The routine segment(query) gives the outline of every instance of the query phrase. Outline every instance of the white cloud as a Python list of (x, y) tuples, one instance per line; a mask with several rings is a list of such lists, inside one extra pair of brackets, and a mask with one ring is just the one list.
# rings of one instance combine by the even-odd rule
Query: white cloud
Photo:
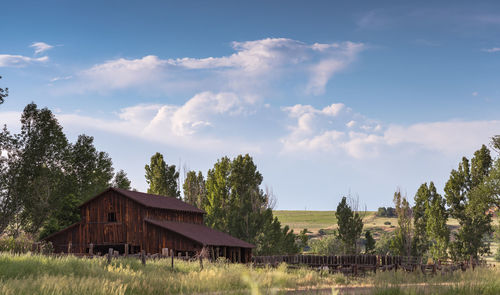
[(50, 82), (54, 82), (64, 80), (68, 80), (73, 78), (73, 76), (69, 75), (70, 76), (55, 77), (51, 79), (50, 78)]
[(193, 149), (239, 149), (258, 152), (259, 148), (255, 143), (234, 142), (220, 130), (231, 126), (229, 122), (240, 116), (245, 116), (247, 109), (251, 109), (253, 105), (243, 98), (238, 97), (233, 93), (218, 93), (204, 92), (195, 95), (183, 105), (141, 104), (121, 109), (114, 119), (102, 119), (76, 114), (58, 114), (57, 116), (65, 127), (75, 127), (81, 130), (87, 128), (134, 137), (178, 147)]
[(20, 55), (16, 55), (0, 54), (0, 67), (23, 67), (28, 65), (32, 63), (36, 63), (47, 62), (49, 58), (46, 56), (41, 57), (37, 58), (28, 57)]
[(483, 49), (482, 50), (482, 51), (490, 53), (499, 52), (500, 52), (500, 47), (493, 47), (495, 48)]
[(42, 53), (53, 48), (54, 46), (48, 44), (43, 42), (34, 42), (29, 46), (35, 49), (35, 55), (38, 54)]
[(489, 142), (491, 136), (499, 133), (500, 127), (500, 121), (496, 120), (484, 121), (452, 121), (419, 123), (407, 126), (401, 125), (390, 125), (384, 128), (380, 123), (353, 112), (344, 106), (333, 116), (325, 111), (328, 107), (317, 109), (309, 105), (294, 105), (296, 106), (282, 108), (294, 122), (289, 127), (289, 133), (281, 139), (282, 151), (290, 153), (297, 152), (320, 152), (335, 153), (344, 152), (350, 156), (356, 158), (376, 157), (383, 154), (388, 155), (395, 151), (404, 153), (408, 150), (435, 151), (448, 155), (459, 155), (469, 154), (481, 145)]
[(162, 59), (157, 56), (151, 55), (136, 59), (130, 59), (122, 58), (105, 62), (75, 74), (78, 81), (78, 87), (68, 87), (68, 89), (79, 89), (83, 91), (103, 91), (135, 87), (146, 86), (170, 92), (172, 88), (185, 86), (192, 90), (221, 92), (227, 91), (258, 95), (258, 90), (274, 83), (284, 76), (291, 75), (300, 76), (304, 84), (303, 88), (309, 93), (320, 94), (324, 92), (324, 88), (333, 75), (344, 69), (352, 62), (365, 47), (362, 43), (347, 42), (309, 45), (295, 40), (280, 38), (269, 38), (261, 40), (231, 43), (235, 53), (225, 56), (218, 57), (196, 58), (191, 57)]
[(476, 96), (475, 97), (479, 95), (479, 93), (475, 91), (473, 93), (472, 91), (472, 96)]

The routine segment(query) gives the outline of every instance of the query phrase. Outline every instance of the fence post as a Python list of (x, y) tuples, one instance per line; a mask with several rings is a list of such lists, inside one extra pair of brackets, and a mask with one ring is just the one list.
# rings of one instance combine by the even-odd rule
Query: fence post
[(174, 267), (174, 251), (175, 250), (171, 249), (171, 264), (172, 270)]
[(129, 244), (125, 244), (124, 251), (125, 249), (124, 256), (127, 257), (128, 256), (129, 250)]
[(93, 243), (90, 243), (89, 248), (89, 255), (92, 256), (93, 256), (93, 247), (94, 247)]
[(69, 242), (68, 243), (67, 253), (70, 254), (71, 253), (72, 243), (71, 241)]
[(111, 262), (112, 257), (113, 253), (113, 248), (109, 248), (108, 252), (107, 263), (110, 264)]
[(141, 250), (140, 256), (141, 260), (141, 262), (144, 266), (146, 263), (146, 259), (145, 250)]

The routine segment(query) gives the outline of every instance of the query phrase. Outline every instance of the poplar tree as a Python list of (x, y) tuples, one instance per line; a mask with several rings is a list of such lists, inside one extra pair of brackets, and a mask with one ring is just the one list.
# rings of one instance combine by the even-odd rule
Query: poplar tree
[(186, 174), (186, 178), (183, 185), (184, 199), (185, 202), (197, 207), (198, 208), (202, 208), (206, 202), (206, 194), (205, 181), (203, 175), (201, 171), (198, 172), (198, 174), (194, 171), (190, 171)]
[(457, 170), (452, 170), (444, 189), (446, 201), (449, 207), (449, 211), (451, 216), (458, 219), (460, 226), (454, 240), (451, 244), (451, 255), (455, 260), (462, 259), (475, 258), (489, 252), (489, 244), (486, 238), (492, 232), (491, 221), (491, 214), (487, 213), (491, 206), (491, 201), (485, 194), (483, 185), (489, 174), (492, 163), (490, 152), (484, 144), (479, 150), (475, 152), (471, 162), (464, 156)]
[(128, 178), (126, 173), (124, 170), (120, 170), (115, 174), (114, 179), (112, 185), (113, 187), (122, 189), (129, 190), (131, 189), (131, 182)]
[(178, 182), (179, 174), (176, 170), (176, 165), (168, 165), (164, 160), (163, 154), (157, 153), (151, 157), (150, 164), (145, 166), (146, 175), (145, 173), (146, 180), (149, 185), (147, 192), (151, 194), (180, 198), (180, 192), (178, 186)]
[(427, 220), (426, 229), (427, 235), (430, 242), (429, 254), (435, 261), (441, 259), (445, 259), (449, 256), (447, 252), (449, 241), (450, 231), (447, 225), (448, 214), (446, 208), (445, 209), (446, 200), (437, 193), (434, 184), (431, 182), (429, 190), (430, 192), (429, 205), (425, 211), (425, 215)]
[[(412, 256), (420, 256), (427, 252), (429, 246), (429, 242), (427, 236), (427, 228), (428, 218), (426, 212), (429, 206), (429, 202), (431, 193), (427, 183), (423, 183), (419, 188), (414, 198), (413, 217), (414, 229), (414, 236), (412, 246)], [(430, 186), (435, 190), (434, 184), (431, 182)]]
[(395, 208), (398, 220), (398, 227), (395, 232), (395, 234), (391, 242), (391, 250), (394, 255), (401, 255), (410, 256), (411, 252), (413, 232), (412, 221), (412, 211), (410, 207), (409, 203), (406, 198), (402, 196), (399, 188), (394, 195), (394, 200)]

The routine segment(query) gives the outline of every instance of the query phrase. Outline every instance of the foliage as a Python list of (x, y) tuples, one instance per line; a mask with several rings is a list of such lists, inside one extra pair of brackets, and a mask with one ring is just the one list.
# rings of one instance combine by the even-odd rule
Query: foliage
[(376, 214), (377, 217), (396, 217), (396, 213), (394, 208), (392, 207), (379, 207)]
[(163, 155), (157, 152), (156, 154), (152, 156), (150, 161), (150, 165), (145, 165), (146, 175), (145, 173), (146, 180), (149, 185), (147, 192), (151, 194), (180, 198), (180, 191), (178, 187), (178, 182), (179, 174), (176, 170), (176, 165), (168, 165), (164, 160)]
[(1, 217), (0, 226), (0, 233), (4, 231), (7, 227), (14, 236), (18, 235), (23, 231), (36, 235), (42, 229), (43, 236), (59, 230), (79, 220), (78, 205), (90, 197), (106, 188), (111, 180), (113, 171), (111, 159), (106, 153), (97, 151), (93, 144), (93, 138), (85, 135), (80, 135), (75, 144), (70, 144), (53, 114), (48, 108), (38, 109), (37, 104), (31, 103), (25, 107), (21, 117), (21, 133), (12, 135), (5, 126), (0, 135), (0, 149), (6, 153), (6, 157), (0, 157), (0, 213)]
[(185, 181), (183, 185), (184, 201), (199, 208), (203, 208), (204, 204), (206, 204), (206, 195), (205, 180), (201, 171), (199, 171), (197, 175), (195, 171), (189, 171), (186, 175)]
[(122, 189), (129, 190), (131, 189), (131, 182), (128, 178), (126, 172), (123, 170), (119, 170), (115, 175), (112, 185), (113, 187)]
[(459, 221), (460, 227), (458, 231), (455, 235), (455, 240), (451, 244), (451, 254), (454, 259), (466, 259), (471, 256), (475, 258), (489, 252), (489, 244), (486, 239), (488, 235), (492, 233), (491, 220), (491, 214), (485, 213), (492, 207), (492, 201), (488, 196), (488, 187), (484, 185), (484, 181), (488, 177), (492, 164), (492, 159), (489, 151), (484, 144), (480, 150), (476, 151), (471, 161), (464, 157), (459, 165), (457, 170), (452, 170), (444, 190), (447, 203), (449, 207), (450, 215)]
[(299, 249), (303, 250), (308, 244), (309, 238), (307, 235), (308, 231), (307, 228), (305, 228), (297, 235), (296, 242)]
[(497, 249), (495, 256), (495, 260), (499, 262), (500, 262), (500, 245)]
[(339, 255), (343, 250), (343, 246), (341, 242), (333, 235), (327, 235), (319, 238), (311, 239), (308, 242), (309, 247), (311, 252), (320, 255)]
[(411, 249), (413, 233), (412, 218), (412, 211), (410, 207), (409, 203), (406, 198), (402, 196), (400, 190), (397, 190), (394, 195), (394, 200), (395, 208), (398, 218), (398, 227), (394, 233), (394, 237), (391, 241), (391, 250), (393, 255), (410, 256), (411, 254)]
[(360, 215), (358, 212), (354, 212), (350, 205), (347, 202), (347, 198), (343, 197), (341, 201), (338, 205), (335, 213), (337, 220), (338, 225), (337, 238), (341, 241), (343, 245), (343, 249), (345, 254), (354, 254), (358, 252), (357, 246), (357, 242), (361, 234), (363, 227), (363, 223)]
[(370, 231), (368, 229), (365, 233), (365, 254), (371, 254), (374, 252), (376, 243)]
[[(3, 104), (5, 100), (5, 99), (8, 95), (8, 88), (0, 88), (0, 104)], [(0, 80), (2, 77), (3, 76), (0, 76)]]
[(436, 191), (435, 185), (431, 181), (429, 188), (430, 193), (428, 206), (425, 212), (427, 222), (426, 227), (426, 233), (430, 242), (429, 255), (436, 261), (439, 259), (444, 259), (448, 257), (447, 252), (449, 241), (450, 231), (446, 224), (447, 223), (448, 215), (447, 211), (445, 207), (446, 201)]
[(386, 255), (391, 254), (391, 247), (392, 241), (394, 237), (392, 233), (383, 233), (378, 240), (379, 241), (376, 241), (374, 253), (378, 255)]
[(256, 253), (260, 254), (297, 253), (298, 249), (295, 243), (295, 234), (286, 226), (282, 229), (279, 220), (275, 218), (269, 205), (269, 197), (260, 188), (263, 178), (249, 154), (244, 156), (240, 155), (232, 160), (226, 157), (219, 159), (212, 169), (208, 171), (206, 183), (206, 201), (203, 208), (207, 213), (205, 222), (208, 226), (228, 233), (233, 236), (257, 245)]
[[(426, 213), (427, 208), (428, 210), (431, 191), (426, 182), (420, 186), (415, 195), (414, 199), (413, 216), (414, 232), (414, 236), (412, 246), (412, 256), (421, 256), (428, 250), (429, 246), (429, 242), (427, 236), (427, 225), (428, 217)], [(430, 186), (435, 190), (434, 184), (431, 181)]]

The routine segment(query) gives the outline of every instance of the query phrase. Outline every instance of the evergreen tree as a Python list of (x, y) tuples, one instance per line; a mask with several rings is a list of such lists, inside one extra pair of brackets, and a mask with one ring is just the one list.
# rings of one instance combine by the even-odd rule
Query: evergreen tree
[(130, 190), (131, 188), (131, 182), (128, 178), (127, 175), (124, 170), (119, 170), (115, 175), (112, 186), (116, 188), (124, 189), (126, 190)]
[(184, 201), (199, 208), (203, 208), (203, 207), (206, 202), (206, 194), (205, 181), (203, 175), (200, 170), (197, 175), (195, 171), (189, 171), (186, 175), (185, 181), (183, 185)]
[[(421, 256), (427, 251), (429, 246), (429, 242), (427, 236), (427, 225), (428, 219), (426, 213), (426, 211), (429, 206), (430, 195), (431, 193), (427, 183), (423, 183), (419, 188), (414, 198), (413, 217), (414, 221), (413, 221), (415, 230), (414, 231), (414, 237), (412, 245), (412, 256)], [(431, 181), (431, 186), (435, 189), (434, 185)]]
[(365, 249), (365, 254), (373, 254), (373, 253), (375, 249), (375, 243), (376, 243), (370, 231), (368, 229), (365, 233), (365, 242), (366, 240)]
[(484, 183), (488, 176), (492, 165), (492, 159), (489, 151), (484, 144), (480, 150), (476, 151), (471, 161), (464, 157), (457, 170), (452, 170), (445, 187), (445, 195), (446, 201), (449, 207), (450, 215), (459, 221), (460, 227), (458, 231), (455, 235), (455, 239), (451, 244), (451, 254), (454, 259), (467, 259), (471, 256), (475, 258), (489, 252), (489, 244), (486, 238), (492, 232), (491, 221), (491, 215), (486, 213), (490, 209), (491, 203), (484, 190)]
[(175, 165), (169, 165), (165, 162), (162, 154), (158, 153), (152, 156), (150, 161), (150, 165), (145, 165), (146, 175), (145, 173), (146, 180), (149, 185), (147, 192), (151, 194), (180, 198), (180, 192), (178, 188), (178, 182), (179, 174), (176, 170)]
[(358, 212), (354, 212), (349, 204), (347, 204), (347, 200), (344, 196), (341, 201), (338, 205), (335, 213), (338, 225), (338, 229), (336, 234), (338, 239), (342, 242), (345, 254), (353, 254), (357, 253), (357, 242), (361, 234), (363, 227), (363, 223), (361, 217)]

